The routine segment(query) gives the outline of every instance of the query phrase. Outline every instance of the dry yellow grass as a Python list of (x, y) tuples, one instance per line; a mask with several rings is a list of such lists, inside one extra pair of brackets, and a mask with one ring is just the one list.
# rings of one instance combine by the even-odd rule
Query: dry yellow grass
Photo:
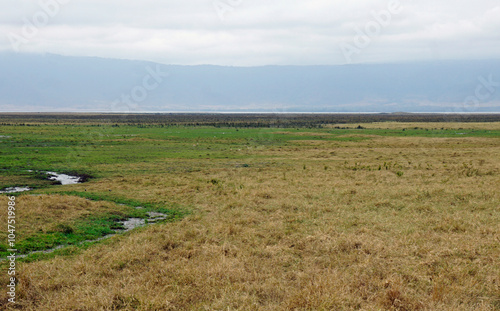
[[(70, 187), (92, 191), (111, 189), (112, 193), (150, 201), (171, 201), (195, 207), (194, 213), (180, 222), (153, 226), (112, 238), (109, 243), (98, 245), (79, 255), (19, 265), (18, 306), (6, 309), (39, 310), (445, 310), (500, 310), (499, 222), (500, 140), (491, 138), (458, 138), (382, 137), (360, 142), (301, 141), (289, 146), (258, 149), (251, 151), (256, 156), (247, 160), (249, 167), (241, 167), (236, 160), (183, 160), (179, 165), (198, 165), (201, 171), (122, 176)], [(143, 163), (142, 168), (175, 164), (173, 159), (162, 163)], [(3, 304), (6, 298), (3, 291), (0, 295)]]
[[(443, 128), (448, 129), (465, 129), (488, 130), (500, 130), (500, 122), (468, 122), (464, 123), (456, 122), (374, 122), (372, 123), (363, 123), (362, 126), (369, 129), (371, 128), (394, 129), (414, 128), (417, 127), (425, 129), (439, 129)], [(357, 128), (360, 124), (358, 123), (356, 124), (338, 124), (328, 125), (329, 128), (340, 127)]]

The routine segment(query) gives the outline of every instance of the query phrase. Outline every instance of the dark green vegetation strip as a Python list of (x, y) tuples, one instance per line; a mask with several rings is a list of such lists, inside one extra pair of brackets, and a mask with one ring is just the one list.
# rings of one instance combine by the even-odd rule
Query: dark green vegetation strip
[(117, 126), (122, 124), (146, 126), (150, 125), (171, 126), (207, 126), (230, 127), (254, 127), (258, 128), (267, 127), (316, 127), (326, 124), (349, 123), (395, 122), (500, 122), (500, 114), (451, 114), (397, 113), (354, 114), (344, 113), (340, 114), (330, 113), (316, 113), (312, 114), (296, 113), (247, 113), (243, 114), (225, 113), (170, 113), (128, 114), (70, 113), (60, 114), (46, 113), (42, 114), (36, 113), (1, 113), (0, 118), (0, 124), (22, 124), (30, 127), (36, 123), (79, 124), (86, 123), (106, 124)]

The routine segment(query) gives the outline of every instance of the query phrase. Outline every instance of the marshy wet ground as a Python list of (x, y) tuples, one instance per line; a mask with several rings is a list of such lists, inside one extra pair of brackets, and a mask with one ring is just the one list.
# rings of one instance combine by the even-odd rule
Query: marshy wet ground
[[(48, 249), (32, 251), (15, 256), (18, 258), (24, 258), (34, 254), (38, 254), (42, 253), (47, 254), (71, 245), (77, 246), (89, 243), (97, 242), (107, 238), (130, 231), (136, 228), (159, 222), (167, 219), (170, 215), (154, 211), (147, 211), (144, 218), (132, 217), (116, 221), (118, 229), (114, 229), (113, 233), (105, 235), (95, 239), (87, 240), (72, 244), (65, 244), (56, 246)], [(49, 171), (38, 172), (47, 175), (47, 180), (54, 181), (56, 185), (69, 185), (82, 183), (87, 181), (91, 177), (87, 175), (75, 176)], [(35, 189), (21, 185), (20, 187), (11, 187), (5, 188), (0, 191), (0, 194), (15, 194), (32, 190)], [(135, 209), (143, 209), (143, 206), (136, 206)], [(1, 262), (5, 259), (0, 259)], [(29, 172), (34, 172), (30, 170)]]
[[(86, 243), (92, 243), (100, 241), (132, 230), (136, 228), (145, 226), (149, 224), (153, 224), (159, 221), (167, 219), (168, 215), (163, 213), (155, 212), (147, 212), (148, 219), (138, 218), (129, 218), (125, 220), (119, 222), (123, 227), (124, 229), (115, 230), (115, 233), (110, 234), (91, 240), (87, 240), (77, 243), (76, 246), (85, 244)], [(32, 251), (25, 254), (16, 255), (16, 258), (24, 258), (36, 254), (48, 254), (65, 247), (72, 246), (70, 245), (59, 245), (50, 249), (42, 250)], [(0, 261), (4, 261), (6, 259), (1, 257)], [(135, 208), (141, 208), (140, 206)]]
[[(76, 176), (54, 172), (49, 171), (45, 172), (41, 171), (43, 172), (39, 172), (47, 175), (46, 179), (52, 181), (56, 182), (61, 185), (65, 185), (76, 184), (84, 182), (88, 179), (88, 175)], [(19, 186), (15, 187), (11, 187), (5, 188), (0, 190), (0, 194), (25, 192), (28, 191), (33, 190), (33, 188), (25, 186)], [(28, 170), (28, 172), (33, 172), (32, 170)]]

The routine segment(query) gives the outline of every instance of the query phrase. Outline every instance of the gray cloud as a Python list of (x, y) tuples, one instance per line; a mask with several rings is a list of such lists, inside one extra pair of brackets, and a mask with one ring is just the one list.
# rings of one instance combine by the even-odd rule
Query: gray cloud
[[(342, 43), (353, 45), (358, 35), (357, 29), (365, 32), (367, 26), (377, 22), (372, 12), (387, 11), (392, 0), (358, 0), (348, 1), (316, 0), (296, 2), (280, 0), (271, 1), (257, 0), (215, 0), (225, 8), (222, 21), (211, 0), (170, 1), (86, 0), (42, 0), (38, 1), (18, 0), (5, 0), (0, 5), (0, 50), (12, 50), (11, 40), (13, 36), (22, 37), (26, 21), (33, 22), (34, 17), (45, 11), (39, 3), (64, 2), (42, 27), (38, 27), (37, 34), (26, 39), (19, 47), (20, 52), (46, 52), (67, 55), (90, 56), (151, 60), (163, 63), (237, 65), (242, 66), (276, 64), (310, 65), (315, 64), (343, 64), (347, 61), (340, 47)], [(370, 37), (370, 43), (351, 56), (351, 62), (389, 62), (410, 60), (499, 58), (500, 52), (500, 6), (497, 0), (459, 1), (401, 0), (401, 13), (391, 15), (388, 26), (380, 25), (380, 31)]]

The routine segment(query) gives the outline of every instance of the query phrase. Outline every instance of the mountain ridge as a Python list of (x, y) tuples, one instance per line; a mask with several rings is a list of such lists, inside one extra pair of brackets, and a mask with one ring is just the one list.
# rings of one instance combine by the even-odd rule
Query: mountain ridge
[(500, 60), (444, 61), (405, 63), (295, 66), (273, 65), (253, 67), (241, 67), (209, 65), (167, 65), (146, 61), (36, 54), (0, 53), (0, 111), (135, 112), (169, 111), (244, 112), (477, 112), (500, 112)]

